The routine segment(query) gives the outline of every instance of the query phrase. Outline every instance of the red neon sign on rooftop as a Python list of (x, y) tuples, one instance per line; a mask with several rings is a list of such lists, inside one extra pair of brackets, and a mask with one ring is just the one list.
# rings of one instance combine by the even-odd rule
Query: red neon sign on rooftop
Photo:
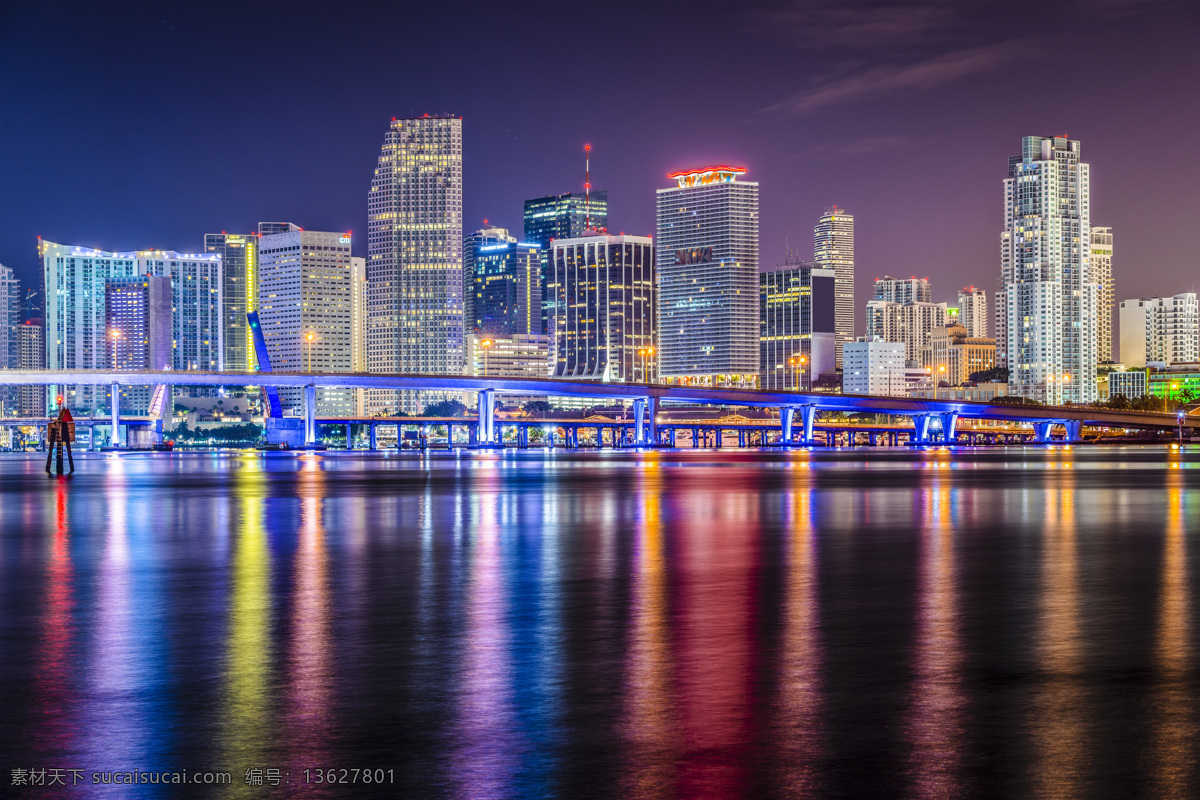
[(733, 182), (736, 176), (747, 173), (746, 167), (718, 165), (668, 173), (667, 177), (677, 179), (680, 187), (684, 187), (716, 183)]

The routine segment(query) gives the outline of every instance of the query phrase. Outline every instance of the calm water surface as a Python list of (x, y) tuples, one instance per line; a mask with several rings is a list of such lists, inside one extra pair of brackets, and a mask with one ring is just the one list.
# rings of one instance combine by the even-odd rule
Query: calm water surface
[[(83, 456), (72, 479), (47, 479), (37, 455), (0, 457), (0, 795), (18, 797), (906, 797), (1200, 797), (1200, 596), (1200, 447), (1181, 451), (1146, 448), (767, 452), (324, 454), (140, 454)], [(12, 787), (13, 769), (96, 771), (229, 771), (229, 787)], [(315, 769), (385, 770), (386, 786), (315, 784)], [(278, 789), (244, 784), (250, 769), (281, 770)]]

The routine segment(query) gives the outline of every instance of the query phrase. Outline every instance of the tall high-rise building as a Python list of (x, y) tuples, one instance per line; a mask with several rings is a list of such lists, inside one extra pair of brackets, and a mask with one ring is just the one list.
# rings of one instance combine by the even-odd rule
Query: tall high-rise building
[[(343, 373), (351, 371), (353, 364), (351, 237), (350, 233), (298, 230), (265, 235), (259, 239), (259, 319), (273, 371)], [(317, 386), (317, 411), (321, 415), (348, 416), (356, 412), (353, 389)], [(299, 411), (302, 403), (301, 389), (280, 389), (280, 396), (285, 405)]]
[(1008, 176), (1004, 182), (1005, 228), (1001, 235), (1001, 271), (996, 303), (997, 361), (1010, 369), (1009, 393), (1056, 405), (1065, 402), (1091, 402), (1097, 398), (1098, 318), (1099, 288), (1090, 269), (1090, 188), (1089, 165), (1080, 161), (1080, 142), (1062, 137), (1024, 136), (1021, 154), (1010, 158)]
[(508, 229), (495, 226), (485, 227), (464, 236), (463, 247), (464, 330), (466, 335), (470, 335), (474, 329), (476, 315), (474, 306), (475, 296), (475, 261), (478, 250), (482, 247), (508, 243), (516, 243), (517, 239), (509, 234)]
[(837, 206), (831, 206), (825, 210), (814, 230), (814, 262), (819, 268), (835, 270), (836, 277), (836, 305), (835, 310), (837, 334), (836, 355), (836, 366), (841, 369), (844, 344), (854, 341), (853, 305), (854, 307), (854, 217)]
[[(161, 370), (173, 368), (173, 343), (172, 282), (170, 277), (143, 275), (138, 277), (112, 278), (105, 283), (105, 328), (108, 336), (109, 368), (118, 371)], [(144, 413), (149, 406), (153, 386), (123, 386), (120, 390), (120, 407), (124, 413)]]
[[(113, 252), (70, 246), (39, 240), (46, 289), (45, 330), (47, 341), (47, 369), (103, 369), (109, 366), (105, 297), (109, 279), (150, 276), (171, 278), (173, 354), (171, 367), (175, 370), (221, 370), (223, 363), (224, 327), (222, 323), (223, 263), (219, 253), (185, 254), (172, 251), (152, 250)], [(85, 412), (107, 408), (109, 386), (76, 385), (56, 388), (70, 408)]]
[[(12, 269), (0, 264), (0, 369), (9, 369), (17, 367), (19, 362), (19, 340), (17, 328), (21, 315), (22, 298), (19, 281), (15, 276)], [(20, 404), (19, 400), (20, 388), (13, 386), (0, 386), (0, 416), (10, 416), (16, 413)]]
[[(351, 272), (351, 371), (358, 373), (368, 372), (367, 351), (367, 338), (368, 288), (366, 273), (366, 258), (351, 256), (350, 262)], [(367, 416), (367, 395), (366, 389), (353, 389), (356, 416)]]
[(758, 183), (737, 181), (747, 170), (737, 167), (716, 166), (671, 173), (678, 185), (657, 190), (657, 218), (656, 255), (658, 292), (659, 367), (662, 380), (669, 383), (710, 386), (753, 387), (759, 382), (759, 312), (758, 289), (759, 238)]
[(1091, 265), (1091, 273), (1098, 288), (1097, 319), (1098, 362), (1113, 362), (1113, 323), (1115, 288), (1112, 266), (1113, 248), (1113, 236), (1111, 227), (1091, 227), (1090, 247)]
[[(464, 294), (462, 268), (462, 119), (456, 116), (428, 116), (414, 119), (393, 119), (386, 132), (368, 198), (368, 359), (370, 372), (390, 373), (462, 374), (464, 367)], [(372, 411), (419, 413), (425, 404), (451, 398), (447, 392), (371, 391)]]
[(542, 279), (543, 295), (542, 332), (554, 336), (550, 321), (560, 310), (552, 307), (552, 298), (560, 296), (552, 282), (554, 277), (548, 266), (551, 244), (554, 240), (578, 238), (589, 229), (606, 233), (608, 225), (608, 207), (607, 190), (600, 189), (588, 192), (577, 192), (546, 196), (524, 201), (523, 241), (541, 246), (542, 257)]
[(1186, 292), (1170, 297), (1132, 299), (1120, 302), (1120, 361), (1127, 367), (1144, 367), (1152, 361), (1168, 365), (1200, 361), (1200, 314), (1196, 292)]
[[(26, 319), (18, 328), (18, 369), (46, 369), (46, 352), (43, 323), (41, 318)], [(44, 416), (47, 412), (46, 387), (39, 385), (25, 385), (19, 387), (18, 406), (20, 416)]]
[(474, 259), (474, 277), (468, 292), (472, 297), (473, 318), (470, 322), (471, 332), (486, 335), (500, 336), (542, 334), (541, 312), (543, 292), (541, 285), (541, 248), (535, 244), (506, 242), (479, 247)]
[(873, 299), (898, 303), (921, 302), (932, 302), (931, 288), (927, 278), (919, 278), (901, 279), (888, 276), (881, 279), (876, 279), (873, 292)]
[(985, 290), (973, 286), (969, 286), (959, 290), (958, 295), (959, 310), (958, 322), (967, 329), (969, 336), (975, 338), (986, 338), (988, 334), (988, 314)]
[(257, 236), (222, 233), (206, 234), (204, 238), (205, 252), (221, 254), (224, 269), (222, 313), (224, 330), (224, 370), (243, 371), (256, 369), (256, 362), (251, 332), (247, 324), (247, 313), (257, 310), (256, 296), (257, 286)]
[(554, 308), (563, 310), (550, 321), (556, 339), (552, 346), (552, 375), (556, 377), (639, 383), (656, 382), (656, 351), (655, 251), (650, 237), (593, 233), (575, 238), (555, 239), (550, 258), (550, 275), (555, 287)]
[(785, 263), (767, 269), (759, 274), (760, 332), (760, 386), (765, 389), (810, 390), (815, 379), (835, 370), (835, 298), (836, 274), (831, 270), (816, 269), (811, 262)]
[(867, 302), (866, 317), (866, 332), (868, 338), (888, 342), (905, 344), (905, 359), (911, 366), (922, 362), (924, 352), (930, 343), (930, 338), (934, 331), (945, 326), (947, 322), (947, 304), (924, 302), (896, 303), (884, 300), (872, 300)]

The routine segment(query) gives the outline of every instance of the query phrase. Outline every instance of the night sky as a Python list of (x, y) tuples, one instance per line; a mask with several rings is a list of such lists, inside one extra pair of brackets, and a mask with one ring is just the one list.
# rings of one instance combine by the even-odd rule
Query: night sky
[(761, 186), (761, 260), (766, 265), (783, 259), (787, 241), (802, 259), (812, 256), (812, 227), (823, 208), (836, 203), (857, 216), (857, 326), (874, 278), (887, 274), (931, 277), (935, 301), (954, 300), (961, 285), (996, 286), (1003, 177), (1023, 135), (1067, 135), (1079, 139), (1092, 172), (1092, 223), (1114, 227), (1117, 299), (1192, 290), (1200, 283), (1200, 8), (1196, 2), (864, 3), (841, 1), (809, 4), (590, 3), (388, 4), (352, 3), (0, 4), (0, 258), (28, 282), (37, 279), (36, 237), (112, 250), (148, 248), (200, 251), (206, 231), (251, 232), (259, 220), (288, 220), (310, 229), (353, 230), (355, 254), (365, 254), (366, 195), (383, 135), (392, 116), (451, 113), (464, 117), (464, 232), (488, 220), (520, 232), (523, 199), (583, 188), (583, 143), (593, 144), (593, 184), (609, 189), (611, 230), (652, 235), (655, 189), (669, 185), (667, 171), (713, 163), (742, 164)]

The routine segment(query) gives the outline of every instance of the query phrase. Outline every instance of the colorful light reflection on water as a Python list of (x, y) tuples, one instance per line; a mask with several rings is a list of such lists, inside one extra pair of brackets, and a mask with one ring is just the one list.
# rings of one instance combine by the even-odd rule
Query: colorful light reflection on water
[[(9, 790), (14, 769), (229, 771), (231, 787), (138, 787), (135, 796), (713, 797), (1198, 796), (1197, 570), (1200, 566), (1200, 450), (1015, 448), (979, 451), (863, 451), (431, 454), (177, 454), (82, 457), (74, 478), (46, 480), (35, 457), (0, 455), (0, 782)], [(312, 783), (315, 770), (387, 769), (395, 785), (343, 787)], [(244, 785), (253, 770), (278, 769), (279, 787)], [(105, 786), (98, 796), (134, 796), (127, 787)]]

